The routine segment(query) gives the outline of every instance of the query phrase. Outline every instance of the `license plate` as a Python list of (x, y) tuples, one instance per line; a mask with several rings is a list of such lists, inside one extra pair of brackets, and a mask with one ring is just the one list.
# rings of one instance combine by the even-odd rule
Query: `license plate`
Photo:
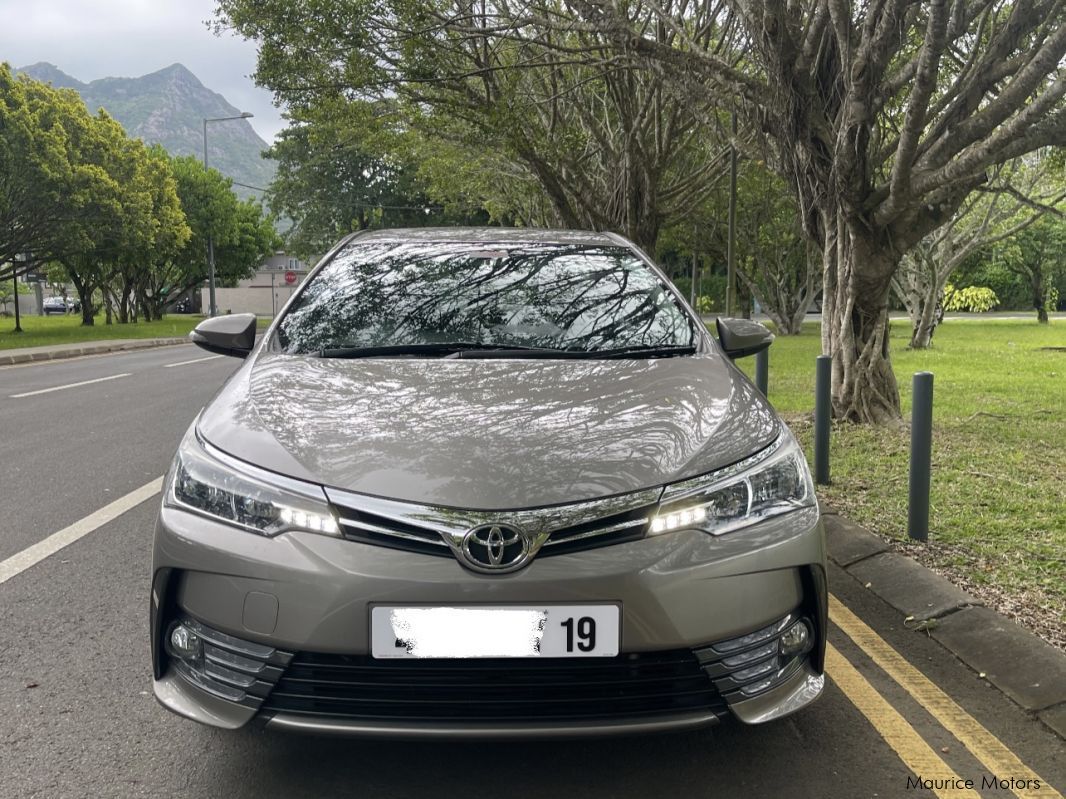
[(612, 657), (618, 655), (620, 638), (620, 607), (615, 604), (586, 605), (417, 607), (373, 606), (371, 614), (372, 657), (382, 659), (441, 658), (539, 658)]

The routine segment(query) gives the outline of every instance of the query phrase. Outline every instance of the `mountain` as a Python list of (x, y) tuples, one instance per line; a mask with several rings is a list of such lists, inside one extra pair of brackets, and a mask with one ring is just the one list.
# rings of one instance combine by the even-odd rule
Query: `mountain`
[[(138, 78), (104, 78), (84, 84), (49, 63), (41, 62), (18, 70), (37, 80), (50, 83), (57, 88), (70, 88), (79, 92), (91, 112), (103, 108), (123, 126), (129, 135), (140, 138), (149, 144), (160, 144), (173, 155), (192, 155), (203, 158), (203, 118), (236, 116), (242, 113), (221, 95), (208, 89), (190, 70), (178, 63)], [(267, 187), (274, 176), (276, 164), (260, 155), (269, 145), (259, 137), (246, 119), (211, 123), (208, 129), (209, 165), (235, 181), (257, 187)], [(242, 197), (253, 196), (258, 197), (262, 194), (234, 185), (234, 191)]]

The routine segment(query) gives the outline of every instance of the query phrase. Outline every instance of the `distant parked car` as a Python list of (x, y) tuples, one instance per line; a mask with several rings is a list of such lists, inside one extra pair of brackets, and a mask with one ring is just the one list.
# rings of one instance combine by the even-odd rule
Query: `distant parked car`
[(60, 314), (64, 314), (73, 309), (72, 305), (62, 297), (49, 297), (44, 300), (43, 307), (43, 311), (45, 315)]

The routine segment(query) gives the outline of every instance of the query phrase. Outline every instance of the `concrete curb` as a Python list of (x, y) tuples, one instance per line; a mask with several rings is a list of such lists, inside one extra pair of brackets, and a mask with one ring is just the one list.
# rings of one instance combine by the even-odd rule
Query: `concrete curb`
[(1066, 740), (1066, 655), (1004, 616), (988, 608), (947, 580), (908, 557), (892, 551), (883, 539), (850, 520), (832, 512), (823, 516), (830, 559), (905, 617), (905, 625), (928, 633), (956, 657), (1020, 706), (1034, 715), (1059, 736)]
[(186, 337), (175, 338), (129, 339), (95, 341), (68, 345), (55, 345), (0, 351), (0, 365), (9, 365), (71, 358), (120, 351), (134, 350), (176, 345), (189, 343)]

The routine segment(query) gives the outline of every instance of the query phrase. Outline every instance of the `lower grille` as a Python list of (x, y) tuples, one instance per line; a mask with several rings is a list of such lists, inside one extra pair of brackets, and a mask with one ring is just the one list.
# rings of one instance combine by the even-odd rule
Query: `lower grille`
[(607, 721), (702, 712), (725, 713), (725, 703), (691, 650), (630, 654), (609, 659), (477, 660), (379, 661), (366, 656), (297, 653), (263, 706), (262, 711), (364, 721), (433, 722)]
[[(805, 657), (812, 648), (814, 639), (811, 622), (797, 613), (791, 613), (778, 621), (745, 635), (722, 641), (695, 650), (698, 661), (724, 697), (730, 702), (745, 699), (763, 693), (784, 682), (799, 670)], [(787, 629), (803, 625), (808, 634), (803, 645), (796, 649), (786, 650), (781, 637)]]
[(198, 641), (196, 652), (182, 655), (174, 651), (167, 641), (163, 643), (176, 672), (193, 684), (214, 696), (252, 708), (258, 708), (271, 690), (291, 657), (290, 653), (233, 637), (188, 618), (183, 618), (169, 625), (167, 636), (176, 628), (184, 626)]

